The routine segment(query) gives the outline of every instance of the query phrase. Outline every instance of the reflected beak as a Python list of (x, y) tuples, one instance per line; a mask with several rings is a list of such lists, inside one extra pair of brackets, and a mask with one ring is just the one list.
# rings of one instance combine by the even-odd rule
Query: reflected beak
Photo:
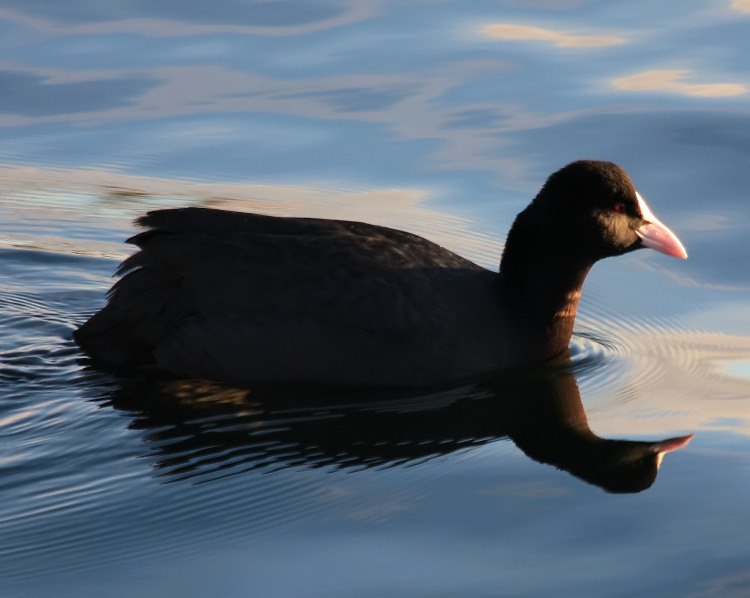
[(643, 218), (646, 222), (635, 231), (639, 237), (643, 246), (651, 248), (668, 255), (684, 259), (687, 259), (687, 253), (684, 247), (675, 234), (655, 217), (648, 206), (639, 193), (636, 193), (639, 207)]
[(685, 447), (695, 435), (691, 434), (689, 435), (667, 439), (653, 444), (650, 448), (652, 452), (657, 453), (657, 468), (659, 467), (665, 454)]

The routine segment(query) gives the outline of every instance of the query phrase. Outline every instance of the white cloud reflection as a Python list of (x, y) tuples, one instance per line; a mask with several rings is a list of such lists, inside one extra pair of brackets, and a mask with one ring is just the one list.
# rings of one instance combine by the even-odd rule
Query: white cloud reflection
[[(378, 0), (360, 0), (352, 3), (344, 2), (339, 6), (341, 12), (331, 17), (300, 24), (255, 26), (232, 23), (193, 23), (183, 20), (151, 17), (145, 18), (128, 18), (83, 22), (76, 24), (65, 23), (39, 16), (30, 11), (28, 13), (9, 9), (0, 9), (0, 20), (16, 23), (36, 31), (51, 34), (80, 35), (131, 34), (153, 37), (166, 37), (204, 35), (221, 33), (247, 35), (281, 36), (306, 34), (336, 27), (346, 26), (370, 18), (377, 12)], [(184, 14), (189, 17), (189, 13)]]
[(480, 34), (494, 39), (511, 40), (521, 40), (544, 41), (552, 42), (558, 47), (572, 48), (595, 47), (614, 45), (625, 43), (625, 38), (614, 36), (595, 36), (579, 35), (538, 27), (505, 23), (486, 25), (480, 28)]
[[(112, 102), (112, 107), (98, 106), (95, 110), (59, 113), (49, 110), (47, 115), (40, 107), (38, 114), (29, 115), (20, 110), (0, 110), (0, 127), (20, 127), (45, 123), (75, 123), (87, 126), (105, 122), (150, 120), (163, 129), (160, 119), (203, 114), (278, 114), (325, 121), (349, 121), (381, 125), (398, 139), (434, 140), (442, 143), (435, 147), (430, 158), (432, 166), (450, 163), (453, 168), (490, 169), (494, 172), (518, 173), (523, 166), (513, 157), (497, 157), (495, 150), (502, 141), (502, 135), (520, 128), (545, 126), (568, 118), (568, 113), (547, 115), (513, 104), (469, 105), (458, 111), (435, 101), (469, 82), (503, 74), (507, 69), (507, 63), (497, 60), (470, 60), (446, 64), (415, 77), (411, 74), (348, 74), (286, 79), (210, 65), (160, 67), (109, 71), (38, 68), (15, 69), (32, 81), (25, 93), (36, 95), (38, 102), (56, 107), (57, 86), (90, 81), (148, 81), (153, 84), (146, 90), (127, 98), (127, 102)], [(481, 125), (482, 135), (477, 135), (477, 126), (450, 126), (462, 112), (490, 108), (498, 114), (494, 126)], [(204, 143), (206, 137), (197, 136)]]
[(627, 91), (649, 91), (675, 93), (695, 97), (731, 97), (746, 94), (750, 89), (745, 84), (731, 83), (688, 83), (683, 80), (691, 74), (691, 70), (675, 69), (659, 69), (646, 71), (615, 79), (611, 82), (616, 89)]
[[(473, 230), (470, 220), (428, 207), (429, 190), (399, 187), (359, 189), (328, 188), (317, 185), (301, 185), (245, 182), (229, 183), (204, 182), (170, 178), (132, 175), (101, 169), (62, 170), (0, 164), (0, 208), (14, 209), (19, 205), (28, 205), (25, 215), (35, 211), (55, 221), (76, 220), (117, 220), (124, 231), (132, 230), (130, 221), (148, 210), (181, 206), (198, 206), (229, 210), (248, 211), (280, 216), (298, 216), (345, 219), (407, 229), (490, 267), (499, 262), (501, 242)], [(75, 253), (122, 257), (130, 248), (119, 241), (93, 244), (81, 239), (76, 241)], [(6, 221), (0, 224), (0, 247), (23, 247), (30, 234), (25, 230), (18, 231)], [(65, 252), (71, 249), (69, 240), (51, 239), (46, 249)]]
[[(747, 396), (750, 386), (750, 338), (726, 334), (642, 329), (627, 336), (627, 359), (615, 360), (621, 382), (613, 389), (611, 372), (600, 372), (598, 377), (589, 378), (584, 375), (579, 378), (582, 395), (586, 398), (587, 410), (592, 429), (605, 436), (627, 435), (636, 430), (639, 435), (657, 437), (671, 431), (725, 431), (750, 436), (750, 401)], [(660, 410), (653, 409), (654, 397), (659, 397)]]

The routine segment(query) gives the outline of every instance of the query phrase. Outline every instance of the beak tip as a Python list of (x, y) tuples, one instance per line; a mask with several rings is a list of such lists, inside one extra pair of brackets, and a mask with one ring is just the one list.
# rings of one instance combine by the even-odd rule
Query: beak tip
[(688, 254), (684, 246), (674, 233), (660, 222), (656, 220), (645, 224), (638, 229), (637, 233), (643, 246), (650, 248), (670, 256), (682, 259), (688, 259)]
[(636, 192), (636, 196), (644, 223), (636, 232), (640, 239), (643, 246), (651, 248), (670, 256), (682, 259), (687, 259), (688, 255), (684, 246), (675, 234), (655, 217), (646, 203), (640, 194)]
[(652, 448), (655, 452), (666, 453), (681, 449), (688, 445), (695, 435), (693, 433), (688, 435), (671, 438), (655, 443)]

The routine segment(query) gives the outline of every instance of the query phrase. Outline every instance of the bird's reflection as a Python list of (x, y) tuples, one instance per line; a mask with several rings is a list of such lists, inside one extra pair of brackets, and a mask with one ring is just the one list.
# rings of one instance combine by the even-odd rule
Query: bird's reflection
[(272, 470), (293, 467), (363, 468), (416, 462), (507, 437), (532, 459), (552, 465), (611, 492), (639, 492), (653, 485), (663, 454), (685, 446), (693, 435), (652, 442), (602, 439), (590, 431), (575, 378), (568, 368), (559, 366), (507, 374), (490, 381), (431, 392), (367, 392), (259, 385), (246, 389), (202, 381), (124, 381), (110, 399), (115, 408), (128, 411), (133, 418), (131, 427), (151, 430), (146, 438), (152, 445), (159, 472), (176, 479), (209, 480), (254, 469)]

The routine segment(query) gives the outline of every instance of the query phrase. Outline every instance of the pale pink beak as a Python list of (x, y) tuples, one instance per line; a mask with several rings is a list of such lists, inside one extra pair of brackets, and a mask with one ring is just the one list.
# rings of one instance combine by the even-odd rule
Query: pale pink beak
[(664, 455), (668, 453), (685, 447), (695, 435), (691, 434), (686, 436), (676, 437), (668, 439), (655, 443), (650, 447), (652, 452), (657, 453), (657, 468), (660, 466)]
[(638, 203), (642, 216), (646, 223), (636, 230), (636, 234), (640, 237), (643, 246), (651, 248), (668, 255), (684, 259), (688, 257), (687, 253), (683, 245), (674, 233), (655, 217), (648, 206), (639, 193), (636, 192)]

